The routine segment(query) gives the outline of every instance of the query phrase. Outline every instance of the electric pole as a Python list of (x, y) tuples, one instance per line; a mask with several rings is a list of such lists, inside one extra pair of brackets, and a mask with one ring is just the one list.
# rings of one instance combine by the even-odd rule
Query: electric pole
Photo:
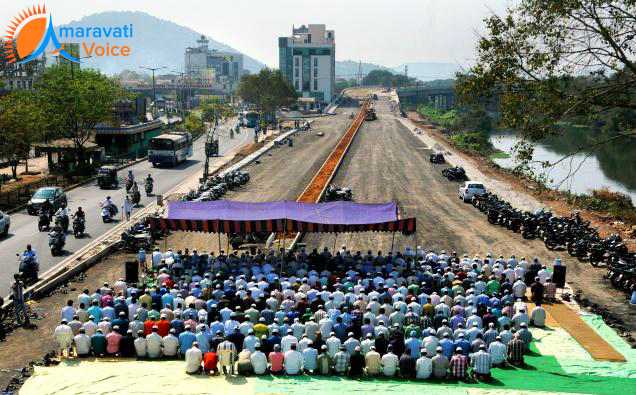
[(154, 68), (150, 67), (140, 66), (140, 68), (151, 71), (152, 73), (152, 79), (153, 99), (153, 115), (155, 115), (156, 109), (156, 93), (155, 76), (155, 72), (158, 70), (165, 68), (165, 66), (158, 67), (154, 67)]

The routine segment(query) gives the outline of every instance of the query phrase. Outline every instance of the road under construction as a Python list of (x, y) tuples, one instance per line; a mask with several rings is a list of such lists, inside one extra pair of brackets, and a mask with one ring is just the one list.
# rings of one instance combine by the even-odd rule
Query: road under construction
[[(490, 253), (496, 256), (538, 257), (542, 262), (551, 262), (556, 254), (546, 249), (540, 241), (526, 240), (519, 235), (491, 225), (480, 212), (457, 198), (457, 183), (450, 182), (440, 175), (443, 166), (429, 163), (429, 154), (441, 147), (427, 145), (414, 130), (414, 125), (393, 111), (395, 107), (388, 95), (380, 94), (378, 100), (360, 105), (357, 101), (348, 101), (337, 109), (336, 115), (316, 118), (310, 130), (295, 133), (293, 146), (279, 145), (241, 169), (250, 173), (250, 181), (242, 187), (228, 192), (224, 198), (228, 200), (259, 202), (286, 200), (317, 203), (329, 183), (352, 188), (354, 201), (364, 203), (396, 201), (402, 214), (418, 218), (416, 235), (367, 233), (329, 234), (277, 234), (274, 243), (276, 247), (289, 247), (292, 242), (307, 249), (337, 249), (343, 246), (352, 251), (375, 252), (403, 251), (407, 247), (421, 246), (439, 251), (443, 249), (469, 255)], [(603, 272), (566, 256), (561, 256), (568, 269), (568, 281), (574, 290), (582, 290), (590, 300), (602, 303), (630, 325), (636, 325), (630, 318), (631, 313), (618, 293), (603, 282)], [(605, 361), (619, 360), (620, 355), (599, 334), (585, 326), (574, 310), (550, 309), (552, 322), (566, 331), (597, 359)], [(176, 250), (185, 248), (216, 252), (220, 248), (229, 249), (228, 238), (206, 233), (173, 232), (161, 243)], [(123, 268), (115, 263), (132, 257), (121, 254), (109, 258), (100, 274), (113, 278), (121, 274)], [(366, 108), (372, 104), (378, 120), (364, 122)], [(459, 153), (446, 152), (450, 157)]]

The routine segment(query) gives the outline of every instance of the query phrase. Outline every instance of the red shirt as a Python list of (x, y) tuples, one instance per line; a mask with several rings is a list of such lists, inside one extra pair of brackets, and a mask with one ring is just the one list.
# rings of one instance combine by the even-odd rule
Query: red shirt
[[(162, 337), (166, 337), (169, 333), (170, 327), (170, 323), (168, 320), (164, 319), (160, 319), (156, 324), (158, 328), (158, 334)], [(145, 323), (144, 325), (144, 330), (145, 328)]]
[(218, 357), (216, 353), (214, 352), (208, 352), (204, 354), (203, 365), (204, 363), (204, 370), (208, 371), (215, 370), (217, 369)]
[(103, 295), (100, 300), (100, 303), (102, 308), (107, 306), (114, 301), (113, 296), (108, 294), (107, 295)]
[(281, 352), (270, 352), (269, 354), (269, 358), (272, 372), (278, 372), (283, 370), (284, 360), (284, 354)]
[(158, 324), (157, 323), (157, 322), (150, 320), (146, 320), (144, 323), (144, 335), (146, 336), (152, 333), (152, 327)]

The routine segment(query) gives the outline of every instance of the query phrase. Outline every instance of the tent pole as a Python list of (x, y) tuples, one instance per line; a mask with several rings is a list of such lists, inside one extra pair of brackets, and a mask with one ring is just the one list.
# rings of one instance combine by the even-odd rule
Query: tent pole
[(336, 249), (337, 239), (338, 234), (336, 231), (334, 238), (333, 254), (335, 254)]
[(284, 228), (282, 246), (282, 258), (281, 263), (280, 276), (282, 277), (283, 270), (285, 262), (286, 252), (285, 247), (286, 249), (286, 242), (287, 224), (287, 220), (285, 217), (284, 224)]
[(217, 231), (218, 241), (218, 248), (217, 255), (220, 255), (221, 249), (221, 235), (220, 230), (218, 233)]
[(394, 249), (395, 234), (395, 230), (392, 234), (391, 252), (393, 255)]

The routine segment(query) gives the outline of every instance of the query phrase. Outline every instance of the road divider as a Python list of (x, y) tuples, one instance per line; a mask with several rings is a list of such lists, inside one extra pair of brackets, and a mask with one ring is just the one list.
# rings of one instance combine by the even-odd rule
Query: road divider
[[(321, 199), (326, 189), (331, 182), (344, 158), (353, 140), (364, 121), (370, 102), (364, 101), (358, 113), (354, 118), (347, 131), (341, 138), (318, 171), (304, 190), (297, 199), (296, 202), (318, 203)], [(275, 245), (292, 250), (302, 237), (301, 232), (289, 235), (291, 240), (289, 247), (284, 245), (287, 238), (288, 234), (277, 234), (270, 236), (267, 245)]]

